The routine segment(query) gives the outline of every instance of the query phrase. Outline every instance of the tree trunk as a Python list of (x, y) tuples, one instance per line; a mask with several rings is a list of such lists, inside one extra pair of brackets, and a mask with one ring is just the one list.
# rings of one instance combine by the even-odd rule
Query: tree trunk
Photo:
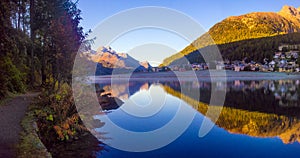
[(18, 10), (17, 15), (18, 13), (17, 18), (17, 30), (20, 30), (21, 28), (21, 0), (19, 0), (17, 3), (17, 12)]
[(45, 86), (46, 84), (47, 75), (46, 74), (46, 66), (45, 53), (43, 49), (42, 51), (41, 64), (42, 64), (41, 67), (41, 72), (42, 82), (42, 86)]
[(30, 0), (30, 34), (31, 42), (30, 59), (30, 80), (31, 86), (33, 86), (35, 82), (35, 78), (34, 74), (35, 70), (34, 65), (34, 51), (35, 31), (34, 25), (35, 13), (35, 0)]
[(23, 0), (21, 5), (22, 7), (22, 12), (21, 16), (22, 22), (22, 29), (25, 34), (26, 34), (26, 14), (27, 10), (26, 9), (27, 5), (26, 7), (27, 3), (25, 2)]

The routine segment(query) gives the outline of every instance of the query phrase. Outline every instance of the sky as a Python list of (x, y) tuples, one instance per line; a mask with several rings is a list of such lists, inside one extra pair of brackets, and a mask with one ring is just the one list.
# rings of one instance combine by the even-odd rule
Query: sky
[[(169, 8), (175, 10), (188, 16), (201, 25), (204, 31), (207, 31), (215, 24), (230, 16), (240, 15), (252, 12), (277, 12), (285, 5), (290, 5), (297, 8), (300, 7), (300, 0), (247, 0), (249, 1), (241, 0), (79, 0), (78, 7), (82, 12), (82, 18), (81, 25), (85, 31), (92, 30), (96, 30), (97, 27), (114, 15), (126, 10), (139, 7), (149, 6), (153, 6)], [(180, 35), (170, 31), (157, 28), (145, 28), (141, 29), (134, 29), (119, 35), (108, 45), (118, 52), (124, 52), (141, 61), (146, 60), (150, 60), (154, 62), (152, 64), (161, 62), (165, 58), (181, 50), (189, 44), (191, 40), (186, 40)], [(96, 43), (93, 49), (96, 49), (101, 46)], [(101, 39), (100, 35), (94, 35), (97, 39)], [(195, 35), (194, 40), (202, 34)], [(148, 50), (152, 44), (153, 47), (151, 51)]]

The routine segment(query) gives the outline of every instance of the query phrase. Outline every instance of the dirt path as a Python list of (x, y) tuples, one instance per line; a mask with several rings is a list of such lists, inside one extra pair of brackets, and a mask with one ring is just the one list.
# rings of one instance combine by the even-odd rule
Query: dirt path
[(32, 99), (38, 95), (39, 94), (34, 92), (30, 92), (25, 94), (17, 96), (5, 104), (0, 106), (0, 129), (1, 127), (0, 136), (0, 157), (10, 158), (18, 156), (16, 154), (16, 150), (15, 148), (19, 140), (19, 134), (22, 130), (20, 123), (26, 112), (28, 106), (32, 100)]

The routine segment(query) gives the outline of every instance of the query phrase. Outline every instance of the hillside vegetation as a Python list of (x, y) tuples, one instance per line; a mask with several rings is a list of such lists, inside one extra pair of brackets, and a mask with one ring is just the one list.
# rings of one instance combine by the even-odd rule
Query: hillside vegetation
[[(246, 40), (224, 44), (217, 45), (218, 48), (223, 57), (223, 59), (227, 59), (231, 61), (236, 60), (241, 60), (245, 58), (246, 57), (249, 59), (260, 62), (263, 62), (264, 58), (272, 59), (274, 52), (278, 51), (278, 47), (283, 44), (291, 44), (291, 45), (300, 43), (300, 33), (295, 33), (291, 34), (281, 35), (276, 36), (268, 37), (253, 39)], [(174, 61), (172, 61), (171, 65), (178, 65), (183, 64), (187, 62), (187, 60), (191, 63), (204, 62), (204, 60), (200, 53), (201, 52), (206, 52), (214, 46), (208, 46), (197, 50), (193, 51), (186, 55), (185, 54), (185, 58), (174, 59)]]
[[(268, 52), (278, 48), (277, 42), (282, 42), (291, 44), (297, 41), (283, 39), (282, 40), (275, 38), (274, 45), (271, 45), (270, 38), (265, 42), (263, 37), (273, 37), (271, 36), (286, 37), (284, 36), (279, 36), (294, 33), (298, 33), (300, 30), (300, 10), (290, 6), (284, 6), (281, 11), (277, 13), (273, 12), (256, 12), (238, 16), (229, 17), (213, 26), (207, 33), (201, 36), (188, 46), (178, 53), (171, 56), (167, 58), (163, 61), (163, 65), (171, 65), (176, 63), (172, 63), (184, 56), (189, 55), (197, 50), (208, 46), (215, 45), (221, 46), (220, 50), (223, 56), (225, 54), (231, 54), (230, 57), (233, 55), (228, 52), (221, 48), (227, 47), (228, 49), (234, 45), (241, 44), (246, 44), (251, 45), (250, 50), (243, 50), (244, 46), (240, 47), (239, 51), (234, 51), (234, 55), (241, 56), (240, 54), (247, 53), (255, 58), (257, 51), (251, 51), (262, 45), (253, 45), (251, 40), (249, 42), (244, 40), (255, 39), (260, 38), (259, 42), (263, 42), (268, 43), (262, 48), (258, 48), (267, 51), (263, 53), (269, 54)], [(239, 41), (244, 41), (242, 43), (232, 44), (233, 42), (237, 42)], [(224, 46), (224, 44), (229, 44), (228, 46)], [(249, 53), (255, 53), (252, 55)], [(224, 58), (228, 57), (225, 55)]]

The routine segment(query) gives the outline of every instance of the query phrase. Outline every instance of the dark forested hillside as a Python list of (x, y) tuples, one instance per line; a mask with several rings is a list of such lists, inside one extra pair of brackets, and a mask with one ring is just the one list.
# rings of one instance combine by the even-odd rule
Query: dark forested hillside
[[(274, 52), (278, 51), (278, 47), (283, 44), (288, 44), (292, 45), (296, 44), (300, 44), (300, 33), (294, 33), (290, 34), (282, 35), (254, 39), (244, 40), (241, 41), (224, 44), (217, 45), (223, 57), (223, 59), (227, 59), (231, 61), (234, 60), (241, 60), (245, 58), (246, 57), (251, 60), (262, 62), (265, 58), (272, 59)], [(204, 61), (200, 53), (202, 51), (206, 52), (205, 48), (206, 49), (211, 49), (209, 48), (213, 46), (208, 46), (201, 49), (192, 52), (184, 56), (187, 60), (181, 58), (173, 61), (172, 64), (182, 64), (188, 60), (191, 63), (200, 62), (204, 62)]]

